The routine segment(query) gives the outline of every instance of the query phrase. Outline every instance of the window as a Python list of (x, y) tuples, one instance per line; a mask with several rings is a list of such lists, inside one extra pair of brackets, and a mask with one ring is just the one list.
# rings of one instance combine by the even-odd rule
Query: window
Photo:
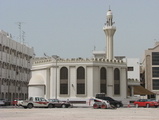
[(114, 95), (120, 95), (120, 72), (118, 68), (117, 67), (114, 71)]
[(33, 101), (33, 97), (31, 97), (30, 96), (29, 101)]
[(40, 98), (39, 101), (45, 102), (47, 101), (43, 98)]
[(152, 76), (155, 77), (159, 77), (159, 67), (152, 67)]
[(128, 71), (134, 71), (134, 68), (132, 67), (128, 67)]
[(100, 91), (101, 93), (105, 93), (106, 95), (107, 91), (107, 86), (106, 88), (107, 84), (106, 76), (107, 74), (106, 75), (106, 70), (103, 66), (100, 71)]
[(77, 70), (77, 94), (85, 94), (85, 69), (83, 67), (79, 67)]
[(152, 65), (159, 65), (159, 52), (152, 52)]
[(68, 69), (66, 67), (62, 67), (60, 70), (60, 94), (68, 94)]
[(154, 79), (152, 80), (153, 82), (153, 90), (159, 90), (159, 79)]
[(39, 101), (39, 97), (35, 97), (35, 101)]

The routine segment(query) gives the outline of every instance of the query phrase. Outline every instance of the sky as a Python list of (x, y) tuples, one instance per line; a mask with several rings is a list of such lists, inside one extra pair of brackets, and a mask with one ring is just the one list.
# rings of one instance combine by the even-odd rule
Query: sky
[(44, 53), (48, 55), (48, 56), (57, 55), (63, 58), (75, 58), (79, 57), (86, 58), (92, 58), (92, 50), (100, 51), (104, 51), (106, 48), (106, 37), (103, 31), (104, 24), (106, 21), (106, 14), (110, 7), (113, 13), (113, 21), (115, 22), (114, 26), (116, 26), (116, 32), (114, 35), (114, 56), (125, 56), (129, 58), (141, 58), (145, 50), (149, 48), (153, 48), (156, 41), (159, 41), (159, 0), (0, 0), (0, 29), (9, 33), (12, 34), (13, 39), (19, 42), (23, 41), (19, 39), (19, 33), (18, 22), (21, 22), (21, 30), (25, 32), (24, 37), (24, 43), (29, 46), (34, 48), (35, 56), (44, 56)]

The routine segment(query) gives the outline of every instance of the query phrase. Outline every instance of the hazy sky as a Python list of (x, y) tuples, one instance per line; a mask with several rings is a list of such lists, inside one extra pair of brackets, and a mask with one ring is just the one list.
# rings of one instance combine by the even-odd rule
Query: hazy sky
[(45, 53), (49, 55), (58, 55), (63, 58), (70, 58), (79, 57), (88, 58), (92, 57), (92, 50), (95, 48), (100, 51), (105, 50), (106, 45), (105, 34), (103, 31), (103, 27), (106, 20), (106, 13), (110, 7), (113, 13), (114, 17), (115, 25), (117, 30), (114, 36), (114, 54), (117, 56), (126, 56), (130, 58), (137, 57), (141, 57), (145, 50), (154, 46), (155, 41), (159, 41), (159, 0), (0, 0), (0, 29), (12, 34), (14, 40), (19, 41), (18, 37), (19, 33), (17, 22), (22, 22), (22, 29), (25, 33), (25, 43), (30, 46), (34, 48), (36, 56), (41, 56)]

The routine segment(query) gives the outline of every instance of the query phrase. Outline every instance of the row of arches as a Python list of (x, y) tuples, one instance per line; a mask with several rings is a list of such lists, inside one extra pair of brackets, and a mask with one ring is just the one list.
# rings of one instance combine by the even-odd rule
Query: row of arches
[[(60, 94), (68, 94), (68, 69), (66, 67), (62, 67), (60, 70)], [(83, 67), (79, 67), (77, 70), (77, 94), (85, 94), (85, 69)]]
[[(103, 93), (107, 93), (107, 72), (106, 68), (102, 67), (100, 70), (100, 92)], [(114, 95), (120, 95), (120, 70), (117, 68), (115, 68), (114, 71)]]
[[(76, 93), (79, 94), (85, 94), (85, 86), (86, 82), (85, 75), (85, 68), (83, 67), (78, 67), (76, 72), (77, 76), (76, 77), (77, 81), (76, 85), (77, 83), (77, 89)], [(66, 67), (62, 67), (60, 70), (60, 94), (68, 94), (68, 68)], [(100, 70), (100, 92), (102, 93), (106, 93), (107, 95), (107, 71), (105, 67), (102, 67)], [(117, 68), (115, 68), (114, 71), (114, 95), (120, 95), (120, 70)]]

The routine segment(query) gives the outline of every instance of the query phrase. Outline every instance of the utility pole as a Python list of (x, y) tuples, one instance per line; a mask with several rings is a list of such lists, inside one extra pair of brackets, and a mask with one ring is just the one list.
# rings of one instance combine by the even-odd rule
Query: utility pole
[(21, 44), (22, 42), (22, 26), (23, 22), (17, 22), (19, 31), (19, 40)]

